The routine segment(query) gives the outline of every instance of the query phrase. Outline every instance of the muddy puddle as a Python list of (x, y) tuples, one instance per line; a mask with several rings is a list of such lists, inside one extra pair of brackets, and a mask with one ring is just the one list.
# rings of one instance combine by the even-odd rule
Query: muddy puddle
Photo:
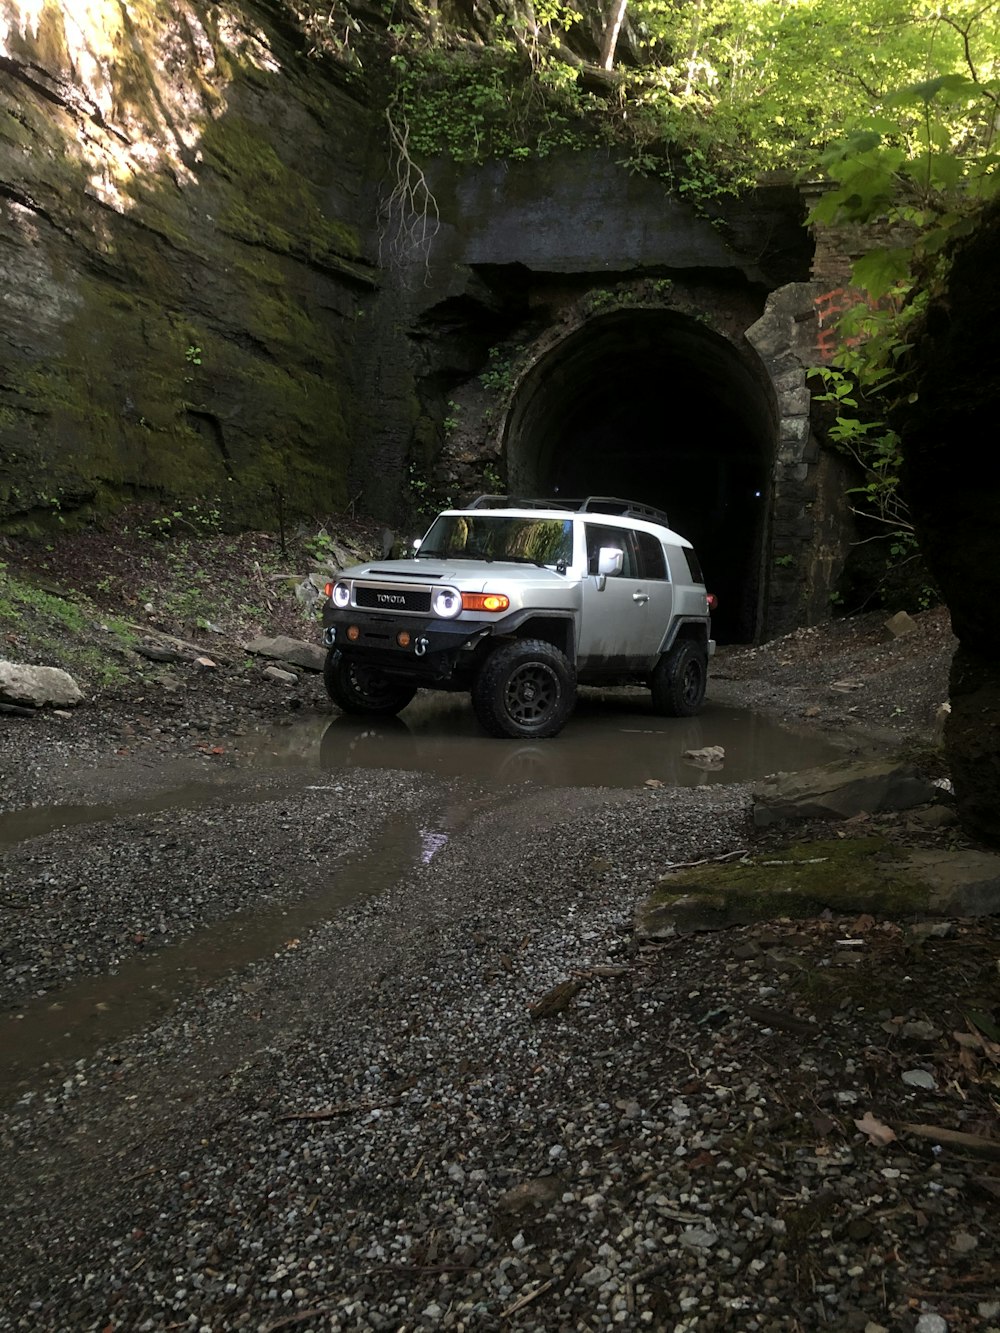
[(32, 1002), (15, 1015), (0, 1019), (0, 1105), (10, 1101), (52, 1073), (66, 1074), (74, 1062), (156, 1022), (172, 1011), (179, 1002), (257, 960), (298, 948), (302, 936), (351, 904), (390, 888), (417, 864), (427, 865), (449, 840), (453, 827), (426, 828), (397, 820), (382, 830), (372, 850), (347, 857), (335, 867), (324, 890), (297, 903), (264, 907), (200, 929), (182, 941), (158, 951), (134, 956), (107, 974), (81, 979)]
[[(398, 718), (363, 719), (344, 716), (303, 719), (287, 726), (239, 738), (236, 745), (243, 763), (259, 766), (315, 766), (331, 774), (351, 767), (424, 771), (442, 777), (462, 777), (495, 784), (527, 783), (543, 786), (636, 787), (653, 780), (666, 786), (748, 782), (778, 771), (797, 771), (841, 757), (844, 750), (813, 730), (784, 725), (769, 716), (709, 703), (696, 719), (659, 718), (644, 707), (645, 692), (635, 698), (584, 691), (572, 718), (558, 738), (540, 741), (497, 740), (483, 735), (464, 696), (420, 695)], [(722, 746), (725, 759), (711, 763), (685, 757), (688, 751)]]
[[(218, 771), (210, 783), (177, 782), (154, 794), (112, 805), (70, 805), (32, 808), (0, 816), (0, 848), (64, 826), (108, 822), (110, 838), (117, 819), (171, 809), (270, 799), (286, 773), (289, 784), (336, 784), (336, 775), (352, 768), (403, 769), (523, 791), (522, 785), (619, 788), (747, 782), (779, 770), (798, 770), (835, 759), (843, 751), (826, 738), (747, 711), (708, 704), (697, 719), (664, 719), (651, 714), (645, 694), (585, 692), (561, 736), (541, 742), (500, 741), (483, 735), (464, 696), (421, 695), (399, 718), (380, 721), (319, 714), (228, 741), (227, 752), (240, 771)], [(467, 816), (464, 806), (452, 806), (449, 826), (426, 828), (402, 820), (384, 828), (372, 850), (339, 862), (322, 890), (291, 906), (267, 905), (201, 929), (161, 951), (133, 956), (107, 975), (79, 980), (28, 1004), (19, 1016), (0, 1020), (0, 1101), (5, 1101), (53, 1076), (64, 1077), (74, 1062), (156, 1022), (182, 1001), (254, 962), (297, 946), (296, 941), (352, 903), (391, 887), (412, 870), (433, 860)], [(685, 752), (712, 746), (724, 749), (723, 762), (710, 764), (685, 757)]]

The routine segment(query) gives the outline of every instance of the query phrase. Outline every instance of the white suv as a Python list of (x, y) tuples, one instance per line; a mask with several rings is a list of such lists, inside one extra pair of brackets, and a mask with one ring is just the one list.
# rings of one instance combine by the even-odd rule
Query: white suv
[(498, 737), (541, 738), (557, 735), (573, 708), (577, 685), (647, 684), (657, 713), (689, 717), (701, 709), (714, 642), (710, 636), (711, 599), (691, 544), (669, 528), (666, 515), (641, 504), (603, 497), (566, 502), (482, 496), (467, 508), (446, 510), (437, 517), (410, 559), (373, 561), (344, 570), (329, 587), (322, 618), (327, 655), (324, 683), (332, 699), (345, 713), (395, 715), (411, 701), (418, 688), (470, 691), (477, 718), (488, 732)]

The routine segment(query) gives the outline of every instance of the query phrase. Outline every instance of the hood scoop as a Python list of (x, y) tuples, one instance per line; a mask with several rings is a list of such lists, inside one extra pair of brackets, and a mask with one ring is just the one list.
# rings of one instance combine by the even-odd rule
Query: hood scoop
[[(404, 578), (411, 581), (417, 571), (411, 568), (406, 570), (369, 568), (366, 572), (370, 576)], [(442, 578), (442, 574), (419, 570), (420, 579), (429, 580)]]

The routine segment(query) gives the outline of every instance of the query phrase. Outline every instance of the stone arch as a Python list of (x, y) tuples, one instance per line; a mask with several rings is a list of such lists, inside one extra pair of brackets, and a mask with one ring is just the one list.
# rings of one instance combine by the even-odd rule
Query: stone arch
[(763, 365), (742, 336), (735, 335), (686, 310), (646, 304), (594, 309), (594, 300), (547, 332), (519, 363), (525, 367), (512, 388), (500, 438), (510, 491), (531, 496), (598, 494), (622, 495), (663, 507), (675, 528), (693, 542), (705, 567), (707, 581), (721, 602), (715, 625), (721, 640), (748, 641), (763, 633), (775, 467), (781, 408)]

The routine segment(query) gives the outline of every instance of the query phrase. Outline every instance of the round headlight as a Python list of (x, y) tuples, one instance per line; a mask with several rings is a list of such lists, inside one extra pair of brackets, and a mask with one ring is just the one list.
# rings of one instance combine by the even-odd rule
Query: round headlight
[(454, 618), (462, 611), (462, 598), (457, 592), (448, 588), (439, 588), (434, 590), (431, 601), (431, 609), (436, 616), (443, 618)]
[(346, 608), (350, 602), (350, 585), (345, 582), (339, 582), (334, 585), (331, 596), (333, 603), (337, 608), (342, 609)]

